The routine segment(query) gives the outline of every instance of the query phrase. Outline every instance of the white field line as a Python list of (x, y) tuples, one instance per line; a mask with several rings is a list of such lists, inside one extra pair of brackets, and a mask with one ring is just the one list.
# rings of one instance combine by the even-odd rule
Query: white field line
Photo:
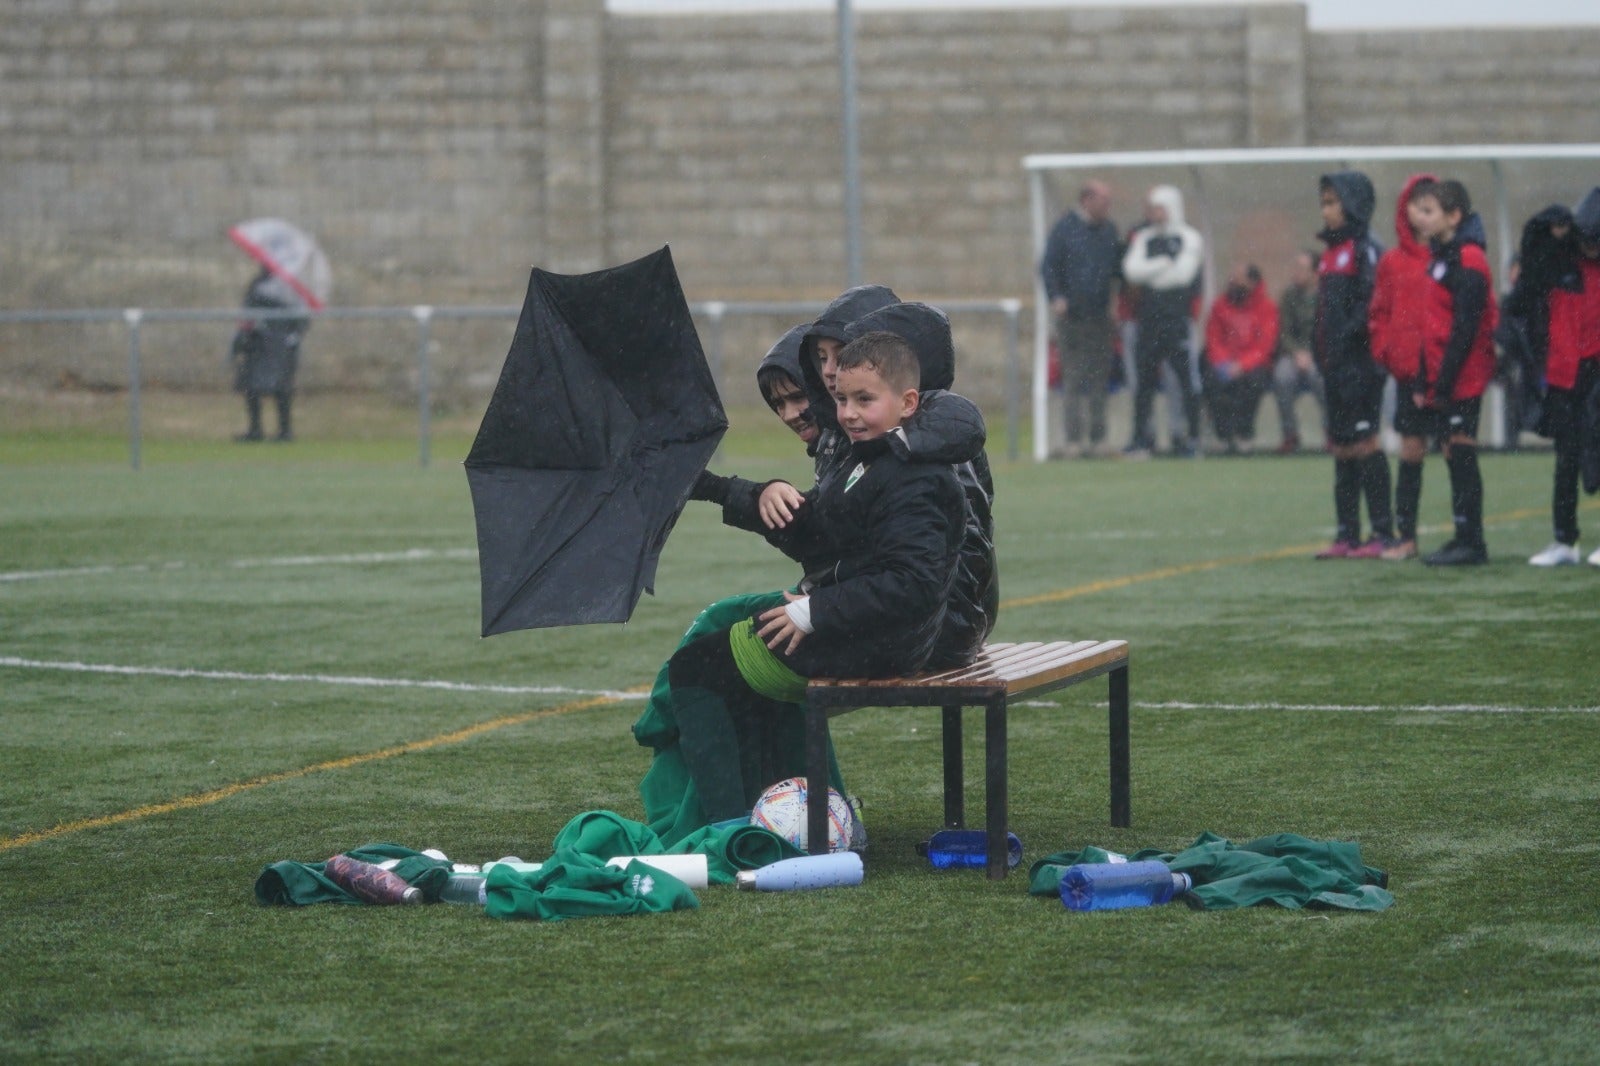
[(239, 569), (331, 565), (356, 565), (424, 561), (440, 559), (476, 559), (477, 549), (408, 549), (399, 551), (292, 556), (234, 560), (208, 564), (180, 561), (146, 564), (103, 565), (24, 571), (0, 572), (0, 583), (79, 577), (119, 573), (144, 573), (216, 566)]
[[(1204, 703), (1173, 701), (1161, 702), (1145, 702), (1133, 701), (1132, 708), (1141, 710), (1250, 711), (1367, 713), (1447, 713), (1516, 714), (1552, 713), (1569, 714), (1600, 714), (1600, 706), (1528, 706), (1485, 704), (1407, 704), (1385, 705), (1361, 704), (1295, 704), (1272, 702), (1232, 703)], [(1055, 702), (1044, 700), (1030, 700), (1019, 705), (1033, 707), (1056, 706)]]
[(644, 699), (647, 693), (572, 688), (557, 686), (524, 686), (413, 679), (330, 675), (242, 672), (24, 659), (19, 657), (0, 656), (0, 668), (24, 669), (126, 676), (147, 676), (202, 680), (310, 684), (380, 688), (407, 688), (454, 692), (520, 695), (548, 695), (598, 697), (621, 700)]
[[(646, 692), (549, 686), (524, 686), (432, 680), (331, 675), (241, 672), (26, 659), (0, 655), (0, 668), (26, 669), (128, 676), (149, 676), (201, 680), (311, 684), (382, 688), (408, 688), (467, 693), (596, 697), (623, 700), (645, 699)], [(1545, 707), (1489, 704), (1294, 704), (1273, 702), (1219, 703), (1134, 701), (1134, 710), (1254, 711), (1364, 713), (1600, 714), (1600, 706)], [(1058, 706), (1051, 700), (1028, 700), (1018, 705), (1029, 707)]]

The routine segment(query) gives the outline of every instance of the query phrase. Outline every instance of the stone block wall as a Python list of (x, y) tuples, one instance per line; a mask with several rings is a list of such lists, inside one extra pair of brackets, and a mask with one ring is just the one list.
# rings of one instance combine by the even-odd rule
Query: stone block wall
[[(333, 266), (338, 305), (516, 304), (531, 264), (566, 272), (592, 269), (671, 244), (690, 299), (829, 299), (844, 283), (839, 83), (834, 11), (712, 16), (608, 14), (602, 0), (532, 0), (499, 6), (460, 0), (298, 0), (174, 5), (164, 0), (11, 0), (0, 37), (0, 307), (230, 307), (252, 272), (223, 234), (233, 221), (268, 213), (296, 220), (321, 237)], [(1600, 30), (1309, 33), (1299, 2), (1180, 7), (856, 12), (865, 273), (919, 299), (1032, 297), (1026, 153), (1358, 143), (1600, 142)], [(350, 348), (349, 368), (410, 359), (385, 330), (343, 326), (314, 334)], [(958, 333), (982, 358), (991, 399), (1003, 335), (996, 318), (958, 324)], [(56, 355), (30, 331), (25, 354), (0, 331), (0, 375), (50, 365)], [(728, 322), (725, 349), (753, 367), (774, 324)], [(120, 381), (122, 352), (72, 353), (84, 376)], [(480, 380), (502, 352), (448, 352), (440, 358), (474, 362), (456, 378)], [(213, 372), (216, 344), (195, 343), (198, 380)]]

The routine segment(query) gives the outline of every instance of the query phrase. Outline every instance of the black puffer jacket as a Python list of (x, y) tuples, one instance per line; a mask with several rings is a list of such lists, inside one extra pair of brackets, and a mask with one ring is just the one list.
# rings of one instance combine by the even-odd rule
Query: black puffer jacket
[(1365, 373), (1379, 374), (1371, 352), (1368, 316), (1375, 281), (1376, 265), (1382, 249), (1368, 232), (1376, 202), (1374, 187), (1366, 175), (1356, 171), (1342, 171), (1322, 176), (1320, 186), (1332, 190), (1340, 200), (1346, 221), (1337, 229), (1325, 229), (1317, 235), (1328, 247), (1319, 265), (1318, 301), (1312, 351), (1322, 371), (1353, 369)]
[(941, 634), (955, 576), (965, 519), (964, 494), (949, 463), (916, 461), (889, 446), (893, 435), (850, 445), (847, 463), (857, 477), (836, 477), (809, 490), (796, 518), (785, 529), (767, 532), (768, 541), (798, 560), (832, 558), (833, 565), (812, 575), (808, 591), (813, 631), (785, 661), (803, 676), (892, 676), (928, 666)]
[(888, 438), (891, 449), (909, 461), (951, 463), (966, 496), (967, 510), (956, 575), (945, 619), (929, 665), (939, 668), (965, 665), (975, 657), (995, 625), (999, 603), (999, 585), (994, 546), (992, 508), (995, 490), (985, 450), (986, 428), (980, 410), (966, 398), (950, 391), (956, 363), (949, 321), (942, 311), (921, 303), (897, 303), (866, 315), (847, 326), (847, 341), (880, 329), (904, 338), (917, 353), (921, 367), (919, 411), (903, 425), (904, 433)]

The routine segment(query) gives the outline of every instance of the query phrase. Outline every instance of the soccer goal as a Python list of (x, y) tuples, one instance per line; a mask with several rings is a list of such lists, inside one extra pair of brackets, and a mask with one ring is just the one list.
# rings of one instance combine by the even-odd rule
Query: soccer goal
[[(1204, 286), (1206, 306), (1231, 262), (1246, 260), (1259, 264), (1274, 294), (1286, 281), (1288, 264), (1297, 250), (1311, 247), (1320, 224), (1317, 206), (1318, 177), (1333, 170), (1359, 169), (1371, 176), (1379, 196), (1372, 231), (1387, 248), (1395, 243), (1393, 220), (1398, 194), (1408, 175), (1425, 171), (1465, 182), (1487, 229), (1497, 292), (1505, 288), (1505, 272), (1516, 252), (1522, 221), (1550, 203), (1573, 204), (1600, 181), (1600, 144), (1535, 144), (1451, 146), (1371, 146), (1037, 154), (1022, 159), (1029, 178), (1034, 265), (1040, 262), (1049, 231), (1060, 214), (1074, 206), (1081, 182), (1095, 177), (1112, 185), (1119, 232), (1141, 218), (1143, 195), (1152, 185), (1171, 184), (1185, 196), (1187, 221), (1201, 231), (1207, 248)], [(1047, 302), (1036, 268), (1032, 392), (1033, 458), (1040, 462), (1049, 456), (1052, 425), (1061, 418), (1050, 402), (1048, 351), (1051, 330)], [(1499, 389), (1485, 397), (1483, 438), (1491, 447), (1505, 444)]]

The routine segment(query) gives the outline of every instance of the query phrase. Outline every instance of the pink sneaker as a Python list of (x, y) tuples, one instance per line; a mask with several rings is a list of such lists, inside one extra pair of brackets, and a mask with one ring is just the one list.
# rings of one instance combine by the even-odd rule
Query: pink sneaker
[(1319, 560), (1349, 558), (1358, 550), (1358, 546), (1355, 542), (1346, 540), (1336, 540), (1327, 547), (1317, 553), (1314, 557)]
[(1390, 548), (1394, 542), (1381, 537), (1373, 536), (1350, 551), (1348, 557), (1359, 559), (1374, 559), (1381, 558), (1386, 550)]

